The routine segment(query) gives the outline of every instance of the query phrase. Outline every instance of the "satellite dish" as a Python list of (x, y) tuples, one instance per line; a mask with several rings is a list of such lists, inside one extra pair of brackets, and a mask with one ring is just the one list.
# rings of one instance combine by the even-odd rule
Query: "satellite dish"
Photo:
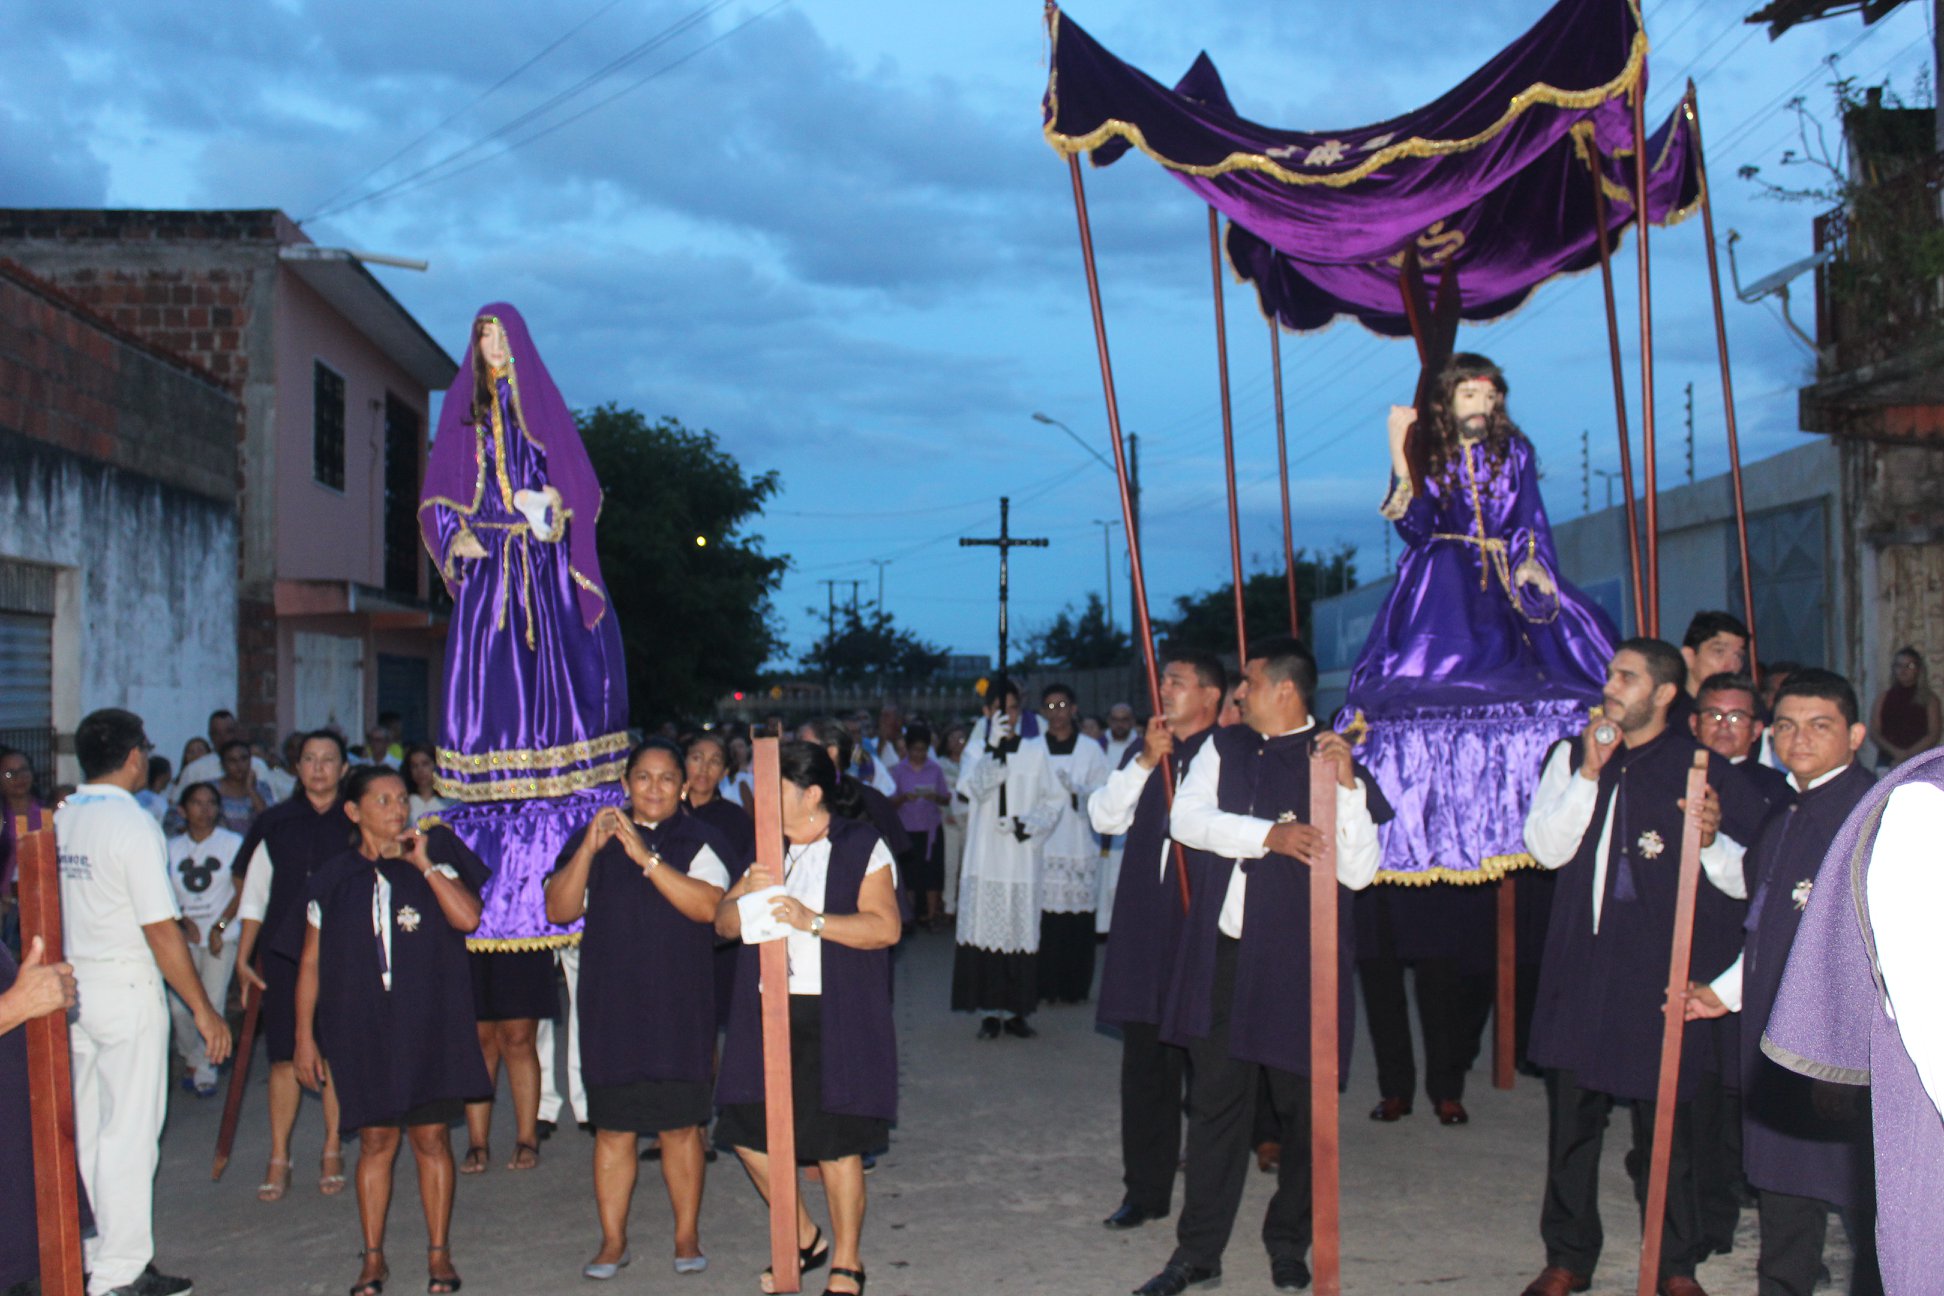
[(1727, 240), (1727, 249), (1737, 298), (1748, 305), (1774, 295), (1780, 303), (1782, 321), (1791, 332), (1814, 352), (1820, 353), (1817, 343), (1795, 324), (1789, 312), (1789, 285), (1794, 279), (1831, 261), (1835, 257), (1834, 249), (1825, 249), (1787, 265), (1744, 287), (1740, 282), (1734, 244), (1741, 238), (1737, 231), (1730, 229)]

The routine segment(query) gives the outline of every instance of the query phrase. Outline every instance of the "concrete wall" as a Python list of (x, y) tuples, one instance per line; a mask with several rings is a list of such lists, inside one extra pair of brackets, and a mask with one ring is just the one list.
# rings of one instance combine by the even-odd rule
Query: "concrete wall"
[(53, 707), (58, 781), (76, 780), (71, 734), (80, 717), (99, 706), (124, 706), (143, 715), (160, 750), (173, 753), (190, 734), (202, 732), (209, 710), (235, 704), (237, 544), (233, 466), (236, 404), (214, 379), (130, 337), (18, 270), (0, 270), (0, 559), (55, 568)]
[[(384, 407), (388, 393), (414, 409), (427, 429), (425, 395), (404, 371), (287, 268), (280, 273), (275, 301), (275, 366), (279, 376), (275, 416), (285, 433), (275, 473), (277, 575), (282, 579), (352, 581), (383, 587)], [(312, 449), (314, 363), (320, 360), (345, 379), (345, 473), (342, 491), (315, 481)], [(317, 544), (318, 536), (331, 536), (331, 544)], [(422, 569), (418, 596), (424, 596)]]

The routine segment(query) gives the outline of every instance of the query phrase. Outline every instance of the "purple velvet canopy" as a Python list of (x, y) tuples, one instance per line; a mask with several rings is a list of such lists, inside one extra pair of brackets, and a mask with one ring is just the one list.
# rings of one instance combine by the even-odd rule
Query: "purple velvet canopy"
[[(526, 439), (543, 453), (547, 482), (560, 492), (564, 507), (572, 516), (567, 535), (571, 567), (578, 577), (577, 599), (584, 626), (592, 629), (606, 611), (605, 586), (598, 563), (594, 525), (603, 495), (571, 412), (551, 378), (517, 309), (504, 301), (484, 305), (474, 316), (497, 318), (505, 333), (511, 357), (515, 403)], [(469, 515), (477, 509), (485, 484), (486, 453), (482, 441), (485, 430), (468, 422), (474, 394), (474, 350), (472, 330), (456, 376), (442, 403), (436, 436), (430, 449), (421, 499), (446, 502), (458, 513)], [(449, 569), (435, 509), (422, 507), (420, 515), (423, 540), (442, 573)], [(448, 593), (458, 596), (448, 575)]]
[[(1237, 275), (1255, 285), (1264, 314), (1295, 330), (1314, 330), (1349, 314), (1380, 335), (1408, 334), (1399, 285), (1403, 253), (1413, 245), (1427, 270), (1449, 263), (1459, 271), (1461, 318), (1483, 321), (1509, 312), (1554, 275), (1588, 269), (1599, 261), (1595, 201), (1588, 166), (1597, 156), (1612, 235), (1632, 220), (1633, 130), (1629, 94), (1646, 88), (1646, 48), (1635, 0), (1561, 0), (1533, 28), (1446, 95), (1420, 109), (1371, 125), (1323, 133), (1265, 127), (1236, 115), (1213, 63), (1202, 53), (1173, 90), (1113, 56), (1056, 8), (1051, 15), (1053, 57), (1044, 106), (1046, 138), (1061, 153), (1087, 152), (1102, 166), (1138, 147), (1230, 219), (1227, 252)], [(1649, 139), (1648, 215), (1656, 223), (1673, 223), (1692, 209), (1701, 194), (1692, 121), (1683, 103)]]

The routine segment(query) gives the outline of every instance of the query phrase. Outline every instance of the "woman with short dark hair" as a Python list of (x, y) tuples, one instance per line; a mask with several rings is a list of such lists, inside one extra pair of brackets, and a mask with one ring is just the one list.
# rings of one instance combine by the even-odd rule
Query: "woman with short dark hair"
[(626, 1227), (638, 1170), (637, 1137), (658, 1136), (662, 1173), (674, 1213), (675, 1272), (700, 1273), (708, 1266), (698, 1238), (706, 1152), (701, 1130), (712, 1114), (710, 1086), (716, 1027), (712, 974), (713, 914), (731, 879), (713, 844), (720, 839), (679, 808), (685, 778), (681, 751), (657, 737), (635, 747), (624, 768), (627, 807), (607, 807), (569, 841), (546, 885), (547, 920), (562, 926), (585, 917), (576, 1004), (590, 1119), (595, 1128), (594, 1181), (603, 1245), (582, 1271), (587, 1279), (610, 1279), (631, 1262)]
[[(896, 871), (890, 851), (862, 814), (851, 783), (841, 781), (825, 748), (802, 740), (780, 744), (781, 814), (786, 853), (781, 877), (758, 861), (729, 892), (717, 910), (716, 930), (725, 937), (742, 937), (741, 898), (777, 886), (770, 912), (788, 928), (791, 1056), (796, 1160), (819, 1165), (833, 1229), (827, 1244), (799, 1198), (797, 1229), (800, 1266), (807, 1271), (831, 1262), (829, 1293), (862, 1293), (866, 1278), (859, 1249), (866, 1202), (862, 1157), (885, 1146), (896, 1113), (897, 1065), (891, 1006), (890, 954), (901, 932)], [(744, 945), (719, 1082), (717, 1141), (736, 1150), (759, 1193), (767, 1194), (768, 1163), (759, 1020), (757, 948)], [(772, 1274), (765, 1270), (762, 1289), (772, 1290)]]
[(342, 1129), (360, 1135), (356, 1189), (363, 1236), (362, 1269), (350, 1296), (379, 1296), (389, 1275), (383, 1248), (396, 1157), (403, 1135), (414, 1152), (428, 1237), (428, 1293), (437, 1296), (461, 1290), (448, 1243), (455, 1182), (449, 1127), (464, 1117), (465, 1104), (491, 1091), (475, 1038), (465, 935), (478, 927), (486, 869), (480, 859), (443, 826), (419, 833), (409, 819), (409, 792), (399, 770), (379, 764), (358, 766), (344, 781), (342, 811), (355, 830), (353, 845), (319, 867), (306, 888), (301, 936), (284, 947), (298, 953), (294, 1066), (299, 1083), (317, 1092), (328, 1083), (338, 1094)]

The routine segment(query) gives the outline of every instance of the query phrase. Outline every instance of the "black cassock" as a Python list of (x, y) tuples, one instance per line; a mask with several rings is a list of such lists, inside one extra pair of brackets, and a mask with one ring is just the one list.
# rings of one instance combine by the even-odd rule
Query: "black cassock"
[[(449, 925), (427, 878), (409, 860), (370, 860), (350, 849), (322, 865), (313, 875), (304, 901), (320, 905), (317, 1024), (319, 1052), (329, 1061), (347, 1134), (366, 1125), (398, 1123), (428, 1103), (486, 1101), (493, 1095), (477, 1039), (470, 970), (464, 935)], [(437, 826), (425, 835), (430, 859), (455, 869), (462, 884), (477, 895), (489, 874), (484, 864), (448, 830)], [(388, 958), (374, 928), (374, 900), (380, 875), (390, 884), (391, 945)], [(382, 977), (388, 965), (392, 979), (388, 990)]]

